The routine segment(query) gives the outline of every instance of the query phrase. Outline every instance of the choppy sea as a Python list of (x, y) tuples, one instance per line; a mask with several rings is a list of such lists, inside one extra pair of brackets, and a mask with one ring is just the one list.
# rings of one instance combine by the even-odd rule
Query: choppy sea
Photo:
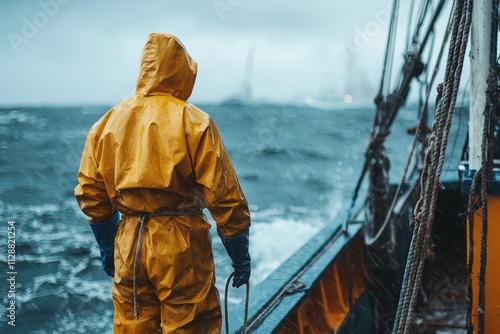
[[(98, 247), (85, 218), (77, 206), (73, 193), (82, 149), (88, 130), (107, 110), (108, 106), (88, 107), (0, 108), (0, 333), (111, 333), (113, 312), (111, 297), (111, 280), (101, 269)], [(258, 284), (348, 205), (361, 168), (374, 113), (374, 107), (323, 110), (287, 105), (252, 104), (248, 105), (198, 105), (215, 119), (250, 205), (252, 220), (250, 245), (253, 264), (251, 285)], [(406, 129), (416, 125), (416, 108), (408, 108), (396, 119), (394, 132), (387, 149), (393, 162), (393, 179), (402, 174), (398, 168), (407, 157), (412, 138), (406, 134)], [(214, 228), (212, 228), (213, 243), (218, 287), (222, 297), (226, 278), (232, 269)], [(8, 263), (8, 226), (15, 226), (15, 262)], [(15, 327), (8, 324), (8, 305), (15, 300)], [(8, 293), (12, 286), (8, 279), (15, 276), (14, 296)], [(238, 296), (230, 298), (229, 303), (237, 303), (242, 299)]]

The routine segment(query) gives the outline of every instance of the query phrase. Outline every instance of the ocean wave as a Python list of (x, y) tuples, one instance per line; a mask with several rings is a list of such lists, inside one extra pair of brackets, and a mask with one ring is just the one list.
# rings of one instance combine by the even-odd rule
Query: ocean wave
[[(10, 159), (1, 160), (7, 180), (0, 188), (0, 215), (7, 220), (16, 220), (16, 237), (19, 290), (23, 307), (18, 319), (27, 319), (19, 329), (20, 333), (111, 333), (113, 308), (111, 298), (111, 281), (101, 269), (99, 250), (85, 216), (79, 209), (73, 194), (81, 151), (88, 129), (108, 109), (104, 107), (66, 108), (5, 109), (0, 111), (0, 133), (15, 141), (1, 143), (2, 154)], [(210, 110), (223, 137), (249, 203), (252, 219), (250, 251), (253, 259), (252, 285), (258, 284), (338, 214), (350, 194), (352, 180), (360, 168), (351, 165), (352, 160), (361, 165), (366, 139), (358, 140), (364, 128), (367, 112), (352, 112), (348, 118), (343, 114), (283, 107), (255, 106), (242, 113), (220, 106), (213, 106)], [(214, 226), (211, 230), (218, 288), (222, 292), (227, 278), (233, 268)], [(229, 304), (234, 304), (244, 298), (244, 289), (231, 289)], [(6, 259), (6, 247), (0, 250), (1, 259)], [(0, 323), (0, 332), (5, 332), (4, 324)], [(5, 239), (5, 228), (0, 234)]]
[(13, 109), (14, 110), (4, 111), (0, 112), (0, 125), (8, 125), (12, 124), (23, 123), (33, 120), (33, 116), (26, 113)]
[(252, 284), (258, 284), (268, 276), (294, 253), (299, 249), (314, 235), (320, 230), (324, 222), (311, 220), (311, 221), (279, 218), (271, 222), (256, 222), (253, 224), (251, 237), (252, 251), (252, 257), (255, 264), (252, 273)]

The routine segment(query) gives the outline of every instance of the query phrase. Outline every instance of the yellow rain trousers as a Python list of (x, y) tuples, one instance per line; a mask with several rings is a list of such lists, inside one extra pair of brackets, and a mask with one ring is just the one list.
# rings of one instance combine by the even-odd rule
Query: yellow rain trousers
[[(149, 36), (143, 52), (136, 94), (112, 108), (91, 128), (84, 147), (75, 194), (80, 207), (91, 223), (99, 223), (109, 218), (116, 209), (124, 214), (115, 239), (113, 301), (115, 309), (114, 333), (220, 333), (221, 315), (218, 293), (215, 286), (214, 265), (209, 231), (210, 225), (200, 209), (207, 208), (216, 222), (218, 231), (223, 236), (240, 235), (250, 224), (248, 205), (215, 124), (208, 115), (187, 101), (193, 89), (198, 66), (179, 41), (173, 35), (153, 33)], [(144, 223), (140, 242), (140, 213), (157, 213), (164, 210), (173, 211), (172, 215), (153, 216)], [(136, 273), (136, 299), (134, 303), (134, 269)], [(134, 305), (138, 313), (138, 320), (134, 315)], [(189, 215), (182, 212), (195, 212)]]

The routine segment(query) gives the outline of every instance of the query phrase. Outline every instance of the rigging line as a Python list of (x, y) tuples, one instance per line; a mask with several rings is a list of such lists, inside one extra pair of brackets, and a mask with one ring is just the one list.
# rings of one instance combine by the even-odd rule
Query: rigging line
[(486, 276), (487, 254), (488, 215), (488, 208), (487, 201), (488, 193), (487, 189), (490, 176), (489, 172), (491, 167), (489, 163), (489, 157), (487, 157), (487, 136), (488, 130), (489, 114), (491, 110), (488, 104), (485, 109), (485, 115), (483, 136), (482, 143), (482, 157), (481, 180), (481, 188), (480, 192), (481, 206), (481, 223), (480, 246), (478, 284), (479, 288), (478, 295), (478, 333), (483, 334), (485, 325), (485, 310)]
[[(376, 242), (383, 232), (387, 226), (395, 206), (399, 197), (400, 192), (403, 185), (406, 181), (406, 177), (411, 160), (412, 157), (415, 153), (416, 147), (418, 140), (419, 134), (423, 128), (427, 124), (424, 124), (425, 120), (425, 112), (422, 112), (421, 114), (417, 132), (415, 136), (407, 163), (401, 180), (396, 191), (392, 202), (384, 222), (379, 230), (373, 238), (365, 240), (365, 244), (369, 246)], [(435, 67), (429, 85), (427, 86), (426, 97), (423, 108), (427, 107), (430, 94), (431, 87), (432, 87), (436, 78), (438, 72), (437, 68), (441, 62), (447, 42), (449, 38), (451, 27), (452, 20), (452, 15), (450, 15), (447, 29), (445, 33), (444, 40), (442, 44), (440, 49)]]
[[(425, 48), (428, 39), (434, 29), (434, 25), (437, 19), (441, 13), (444, 5), (447, 0), (441, 0), (436, 10), (430, 23), (424, 39), (420, 45), (418, 52), (414, 55), (414, 59), (420, 59), (422, 53)], [(398, 111), (403, 102), (400, 98), (398, 99), (393, 99), (392, 101), (391, 108), (385, 123), (385, 128), (387, 129), (391, 126)], [(409, 75), (403, 76), (403, 81), (400, 86), (399, 93), (406, 91), (401, 88), (408, 88), (413, 76)], [(412, 73), (415, 64), (413, 61), (408, 69), (408, 73)]]
[[(430, 47), (427, 62), (425, 63), (429, 64), (431, 63), (431, 59), (433, 54), (436, 41), (436, 34), (434, 31), (432, 34), (432, 42), (430, 43)], [(425, 71), (425, 75), (424, 82), (427, 83), (428, 81), (430, 71)], [(446, 43), (446, 39), (445, 41), (442, 43)]]
[(413, 35), (412, 46), (414, 46), (418, 44), (418, 37), (419, 39), (421, 29), (427, 15), (430, 4), (432, 0), (427, 0), (426, 2), (422, 2), (421, 5), (419, 13), (419, 19), (418, 19), (414, 34)]
[(434, 25), (437, 19), (441, 13), (446, 0), (441, 0), (435, 12), (427, 30), (425, 37), (422, 42), (418, 51), (416, 54), (412, 55), (412, 60), (407, 54), (407, 62), (411, 61), (409, 64), (405, 63), (403, 71), (405, 71), (405, 74), (401, 83), (398, 90), (391, 94), (390, 113), (389, 111), (388, 116), (385, 120), (385, 128), (386, 130), (391, 126), (398, 111), (404, 101), (401, 97), (407, 90), (413, 78), (412, 73), (414, 69), (415, 65), (415, 60), (420, 59), (422, 53), (425, 48), (428, 39), (430, 35), (434, 29)]
[[(395, 27), (395, 21), (398, 19), (396, 14), (399, 7), (399, 0), (393, 0), (390, 23), (388, 33), (385, 53), (379, 91), (375, 99), (376, 109), (370, 136), (370, 142), (373, 142), (377, 136), (377, 132), (376, 128), (379, 124), (379, 119), (381, 112), (381, 103), (383, 103), (383, 95), (385, 83), (385, 79), (387, 75), (387, 70), (389, 63), (389, 56), (395, 52), (391, 52), (394, 48), (390, 46), (395, 43), (394, 35)], [(368, 170), (369, 163), (368, 158), (368, 154), (370, 151), (370, 147), (368, 147), (365, 153), (365, 161), (358, 181), (354, 190), (348, 215), (348, 221), (351, 217), (352, 211), (356, 203), (361, 186)], [(347, 232), (347, 224), (344, 227), (345, 232)]]
[(357, 201), (360, 189), (365, 177), (367, 170), (368, 172), (369, 161), (367, 157), (368, 153), (370, 149), (368, 148), (366, 153), (365, 154), (365, 160), (360, 177), (359, 176), (358, 181), (354, 190), (352, 200), (351, 198), (351, 203), (347, 216), (347, 221), (345, 225), (343, 226), (343, 230), (346, 234), (347, 233), (347, 229), (350, 221), (352, 217), (353, 217), (352, 212)]
[(381, 79), (379, 89), (378, 96), (382, 97), (385, 83), (385, 79), (387, 72), (389, 52), (390, 52), (390, 46), (392, 42), (393, 44), (393, 30), (395, 30), (394, 23), (396, 19), (396, 10), (398, 7), (399, 0), (393, 0), (392, 10), (391, 14), (391, 18), (389, 26), (387, 41), (384, 59)]
[[(436, 110), (436, 118), (433, 124), (434, 131), (431, 135), (430, 141), (432, 144), (425, 157), (425, 167), (431, 160), (430, 169), (426, 168), (422, 169), (422, 188), (421, 197), (416, 207), (413, 221), (416, 225), (413, 235), (404, 276), (393, 333), (406, 333), (411, 325), (417, 295), (423, 272), (423, 265), (427, 248), (437, 196), (439, 179), (441, 173), (443, 157), (445, 153), (453, 112), (450, 112), (454, 107), (466, 47), (470, 26), (470, 14), (471, 6), (466, 5), (466, 10), (462, 12), (463, 1), (458, 1), (456, 5), (453, 16), (453, 38), (450, 44), (446, 74), (447, 83), (444, 87), (443, 102)], [(458, 42), (457, 47), (453, 45)]]
[[(370, 142), (372, 142), (379, 136), (385, 136), (389, 133), (383, 134), (383, 132), (388, 130), (392, 123), (398, 110), (399, 110), (401, 103), (394, 103), (390, 106), (392, 107), (388, 120), (384, 126), (378, 124), (381, 111), (381, 100), (377, 104), (376, 111), (372, 127), (372, 131), (370, 137)], [(369, 166), (369, 162), (367, 158), (371, 147), (368, 147), (365, 153), (365, 162), (360, 176), (354, 191), (348, 216), (351, 217), (352, 211), (358, 198), (358, 194)], [(392, 28), (395, 10), (398, 8), (396, 2), (399, 0), (394, 0), (391, 21), (386, 49), (386, 53), (382, 78), (381, 80), (381, 84), (376, 101), (382, 98), (382, 93), (384, 85), (384, 78), (387, 71), (386, 67), (389, 47), (391, 43)], [(433, 26), (443, 7), (446, 1), (447, 0), (441, 0), (438, 6), (428, 29), (432, 30)], [(408, 85), (412, 78), (411, 76), (401, 84), (404, 88)], [(377, 124), (381, 127), (381, 131), (377, 133), (376, 128)], [(420, 48), (419, 55), (423, 50), (424, 44)], [(427, 38), (422, 41), (426, 44)], [(412, 64), (410, 71), (412, 70), (414, 65)], [(430, 33), (429, 32), (425, 35), (428, 37)], [(436, 74), (437, 70), (435, 70)]]
[(467, 214), (469, 222), (468, 227), (468, 239), (469, 245), (467, 261), (467, 292), (467, 296), (468, 302), (466, 324), (468, 334), (472, 334), (474, 327), (471, 321), (472, 311), (472, 301), (473, 297), (472, 284), (472, 268), (474, 260), (474, 216), (475, 210), (473, 210), (474, 206), (475, 206), (474, 201), (475, 190), (477, 186), (478, 178), (480, 174), (479, 171), (472, 177), (471, 187), (469, 190), (468, 201), (468, 205)]
[[(468, 1), (465, 12), (461, 21), (459, 32), (462, 37), (462, 42), (457, 62), (457, 69), (454, 73), (455, 78), (450, 103), (442, 136), (442, 144), (439, 150), (439, 158), (434, 183), (434, 188), (430, 204), (429, 216), (427, 218), (426, 228), (427, 242), (430, 236), (434, 214), (436, 209), (436, 205), (438, 192), (438, 186), (443, 166), (446, 153), (446, 149), (448, 142), (449, 134), (454, 113), (453, 112), (455, 107), (458, 90), (460, 83), (461, 73), (463, 68), (463, 64), (470, 28), (472, 7)], [(421, 262), (417, 275), (416, 286), (419, 288), (424, 269), (423, 262)], [(414, 292), (411, 300), (410, 309), (410, 321), (412, 318), (413, 314), (418, 292)]]
[(389, 55), (389, 60), (387, 76), (387, 81), (385, 95), (387, 96), (390, 92), (392, 84), (391, 83), (392, 79), (392, 75), (395, 53), (396, 45), (395, 47), (396, 42), (398, 22), (399, 17), (398, 13), (399, 13), (400, 2), (401, 1), (397, 0), (397, 2), (395, 10), (395, 19), (393, 23), (391, 49)]
[[(447, 29), (446, 29), (443, 42), (438, 55), (432, 76), (431, 82), (433, 82), (437, 75), (439, 71), (443, 54), (444, 54), (445, 48), (446, 45), (449, 39), (451, 30), (452, 30), (453, 16), (453, 9), (450, 13), (447, 25)], [(431, 86), (430, 84), (427, 89), (427, 92), (428, 98), (430, 93), (432, 84)], [(452, 8), (454, 8), (457, 0), (453, 0)]]
[[(470, 30), (471, 19), (472, 5), (467, 6), (471, 2), (467, 2), (466, 7), (466, 14), (463, 15), (463, 19), (460, 26), (459, 33), (462, 38), (461, 48), (458, 54), (457, 64), (456, 71), (454, 71), (454, 81), (452, 95), (452, 99), (449, 107), (454, 109), (453, 110), (448, 114), (446, 122), (450, 122), (454, 114), (454, 110), (455, 107), (462, 74), (463, 64), (465, 53), (467, 46), (468, 42), (468, 38)], [(444, 145), (441, 147), (440, 152), (438, 176), (440, 176), (442, 168), (444, 161), (446, 150), (446, 146), (448, 141), (449, 135), (449, 130), (450, 129), (446, 128), (447, 133), (443, 133)]]
[(355, 215), (353, 217), (352, 212), (357, 201), (360, 189), (365, 177), (368, 170), (369, 163), (368, 156), (371, 149), (370, 146), (377, 136), (376, 126), (377, 126), (379, 116), (381, 112), (380, 108), (377, 105), (376, 109), (374, 119), (373, 119), (371, 131), (369, 139), (369, 144), (364, 154), (365, 158), (364, 164), (357, 183), (355, 188), (353, 192), (353, 195), (351, 199), (351, 204), (347, 215), (347, 219), (345, 224), (343, 228), (345, 233), (347, 231), (347, 227)]
[(418, 50), (417, 56), (420, 57), (424, 49), (428, 39), (430, 35), (434, 30), (434, 25), (441, 13), (445, 4), (446, 4), (447, 0), (440, 0), (440, 1), (435, 11), (430, 23), (429, 24), (426, 34), (420, 45), (419, 52)]
[[(425, 113), (426, 118), (428, 115), (428, 103), (430, 91), (428, 90), (434, 85), (429, 82), (429, 76), (431, 72), (426, 69), (424, 78), (421, 83), (420, 88), (419, 113)], [(426, 64), (430, 65), (432, 56), (434, 52), (434, 48), (436, 40), (436, 33), (432, 33), (432, 39), (431, 46), (429, 50), (428, 58)], [(446, 44), (447, 41), (446, 36), (442, 44)], [(425, 127), (427, 127), (427, 119), (425, 119), (424, 122)], [(425, 102), (422, 101), (422, 96), (425, 95)], [(440, 59), (437, 60), (440, 61)]]
[[(446, 45), (448, 42), (450, 37), (450, 33), (452, 29), (453, 11), (451, 11), (448, 20), (447, 27), (445, 33), (443, 37), (443, 41), (436, 60), (436, 64), (434, 65), (434, 69), (431, 76), (431, 79), (427, 87), (426, 94), (426, 99), (424, 104), (425, 112), (427, 112), (429, 101), (431, 90), (432, 88), (440, 68)], [(429, 65), (432, 51), (429, 55), (429, 59), (428, 63)], [(452, 6), (454, 8), (456, 0), (454, 0)], [(429, 74), (429, 72), (426, 73)]]
[[(446, 149), (448, 142), (451, 123), (453, 118), (457, 95), (460, 84), (460, 80), (463, 68), (464, 57), (465, 55), (470, 28), (472, 7), (468, 1), (465, 5), (466, 7), (460, 23), (460, 27), (459, 32), (462, 39), (458, 55), (456, 71), (453, 72), (454, 76), (453, 89), (451, 95), (451, 101), (446, 114), (441, 140), (442, 144), (439, 146), (438, 163), (433, 182), (433, 189), (426, 225), (425, 233), (426, 237), (424, 240), (428, 246), (434, 215), (436, 208), (437, 199), (439, 188), (439, 183), (446, 153)], [(415, 289), (411, 298), (409, 317), (410, 321), (412, 320), (418, 292), (419, 291)], [(422, 258), (419, 265), (415, 285), (417, 289), (420, 285), (424, 269), (423, 265), (424, 263)], [(426, 248), (421, 251), (425, 252)]]
[[(421, 116), (426, 112), (426, 108), (424, 108), (424, 98), (426, 91), (428, 77), (428, 73), (427, 70), (425, 75), (424, 80), (420, 81), (418, 105), (418, 118), (420, 119)], [(419, 133), (416, 132), (415, 135), (420, 138)], [(425, 116), (427, 115), (426, 113)]]
[(413, 18), (414, 9), (415, 1), (411, 1), (411, 6), (409, 10), (408, 21), (406, 39), (406, 48), (405, 53), (408, 53), (410, 44), (410, 39), (411, 29)]

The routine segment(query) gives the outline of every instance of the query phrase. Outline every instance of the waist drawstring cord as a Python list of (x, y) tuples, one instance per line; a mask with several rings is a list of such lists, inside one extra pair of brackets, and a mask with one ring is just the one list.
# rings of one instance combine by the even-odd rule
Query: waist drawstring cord
[(137, 270), (143, 236), (143, 231), (145, 223), (152, 217), (165, 216), (188, 216), (204, 214), (203, 213), (202, 209), (189, 209), (185, 210), (163, 211), (147, 213), (143, 213), (139, 214), (139, 219), (140, 225), (137, 245), (134, 259), (133, 268), (133, 293), (134, 315), (135, 319), (139, 319), (138, 305), (137, 300)]

